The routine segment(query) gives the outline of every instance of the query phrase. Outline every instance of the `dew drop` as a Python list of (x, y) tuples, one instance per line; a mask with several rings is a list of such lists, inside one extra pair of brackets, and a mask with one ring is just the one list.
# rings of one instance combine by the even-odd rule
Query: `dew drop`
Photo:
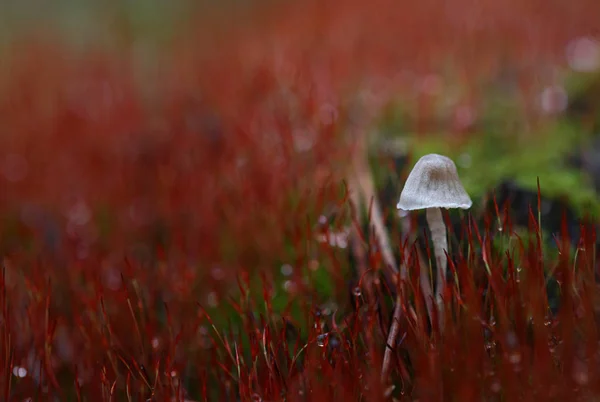
[[(461, 127), (467, 127), (471, 125), (473, 121), (474, 114), (471, 108), (467, 107), (459, 107), (457, 111), (456, 117), (458, 121), (457, 121)], [(464, 153), (459, 156), (457, 161), (461, 168), (467, 168), (471, 167), (472, 163), (472, 159), (470, 153)]]
[(247, 158), (243, 157), (238, 157), (235, 161), (235, 163), (236, 167), (240, 168), (244, 167), (247, 163), (248, 162)]
[(442, 90), (443, 84), (442, 78), (438, 75), (434, 74), (430, 74), (422, 78), (417, 84), (420, 91), (425, 94), (432, 96), (438, 94)]
[(338, 338), (334, 336), (333, 338), (332, 336), (330, 340), (329, 338), (329, 347), (332, 349), (336, 349), (340, 346), (340, 342)]
[(495, 393), (499, 393), (501, 390), (501, 384), (500, 382), (496, 377), (492, 382), (490, 386), (491, 391)]
[(389, 398), (392, 394), (392, 393), (396, 387), (395, 385), (391, 385), (385, 390), (384, 395), (385, 398)]
[(489, 352), (493, 351), (496, 345), (496, 342), (494, 341), (489, 341), (484, 344), (485, 349)]
[(255, 393), (253, 394), (252, 394), (251, 398), (253, 402), (262, 402), (262, 398), (259, 394)]
[(573, 379), (578, 385), (582, 386), (586, 385), (589, 381), (589, 375), (587, 365), (583, 362), (579, 360), (576, 360), (573, 369)]
[(326, 333), (327, 334), (322, 334), (317, 336), (316, 340), (317, 344), (319, 347), (323, 347), (327, 344), (328, 334)]
[(105, 286), (109, 289), (115, 291), (121, 288), (122, 282), (122, 278), (119, 271), (115, 267), (111, 266), (109, 262), (106, 262), (106, 266), (102, 273), (102, 281)]
[(317, 242), (320, 243), (327, 243), (329, 238), (328, 235), (322, 234), (317, 234), (315, 237)]
[(518, 346), (518, 339), (517, 335), (513, 332), (509, 332), (506, 339), (507, 343), (510, 348), (514, 348)]
[[(554, 114), (559, 113), (565, 110), (568, 104), (568, 96), (566, 90), (561, 86), (557, 85), (553, 85), (548, 87), (543, 90), (539, 97), (540, 106), (543, 112), (547, 114)], [(546, 208), (544, 208), (544, 203), (542, 203), (542, 211), (547, 213)]]
[(361, 289), (358, 285), (357, 287), (355, 287), (353, 291), (353, 295), (356, 297), (360, 297), (362, 294)]
[(348, 241), (347, 237), (344, 233), (340, 233), (336, 235), (335, 241), (335, 245), (339, 248), (343, 249), (347, 248), (348, 245)]
[(509, 362), (515, 365), (519, 364), (521, 361), (521, 354), (518, 352), (512, 352), (514, 353), (510, 353), (508, 357)]
[(222, 267), (218, 265), (214, 265), (211, 269), (211, 276), (214, 280), (219, 281), (225, 279), (226, 275), (225, 271)]
[(561, 342), (555, 335), (550, 335), (548, 342), (549, 351), (551, 354), (555, 354), (557, 352), (557, 348)]
[(81, 226), (85, 225), (92, 217), (92, 211), (84, 200), (78, 200), (69, 207), (66, 212), (66, 215), (70, 223), (74, 225)]
[(208, 294), (206, 298), (206, 303), (211, 307), (216, 307), (218, 304), (218, 300), (217, 293), (213, 291)]
[(285, 280), (287, 281), (284, 281), (283, 285), (282, 285), (284, 290), (288, 293), (293, 293), (296, 289), (296, 285), (293, 281), (289, 280)]
[(209, 331), (207, 327), (203, 326), (201, 326), (198, 330), (200, 342), (200, 345), (203, 349), (208, 350), (206, 349), (211, 349), (213, 345), (212, 341), (209, 335)]
[(566, 50), (566, 55), (568, 63), (571, 69), (578, 72), (591, 72), (597, 70), (600, 66), (600, 45), (595, 39), (586, 36), (577, 38), (569, 43)]
[(316, 135), (313, 129), (309, 128), (305, 129), (297, 129), (292, 132), (292, 137), (294, 148), (297, 152), (306, 152), (312, 149), (315, 143), (316, 139)]
[(26, 377), (27, 373), (27, 369), (23, 367), (18, 366), (14, 366), (12, 371), (13, 375), (17, 377), (22, 378)]
[(280, 269), (281, 273), (285, 276), (289, 276), (293, 273), (293, 269), (292, 265), (288, 264), (283, 264)]

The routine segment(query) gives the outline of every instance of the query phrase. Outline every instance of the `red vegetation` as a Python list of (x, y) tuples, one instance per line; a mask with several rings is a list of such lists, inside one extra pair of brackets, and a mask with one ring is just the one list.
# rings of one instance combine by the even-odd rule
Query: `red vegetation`
[[(427, 330), (427, 317), (417, 281), (425, 263), (409, 244), (401, 248), (411, 274), (402, 296), (405, 308), (391, 373), (397, 387), (381, 386), (378, 378), (392, 310), (383, 303), (378, 313), (361, 301), (362, 295), (346, 301), (347, 263), (341, 253), (315, 242), (317, 216), (331, 205), (345, 212), (331, 231), (348, 221), (347, 195), (341, 194), (350, 161), (364, 156), (368, 129), (390, 100), (400, 96), (412, 101), (415, 122), (433, 113), (422, 85), (427, 75), (440, 72), (470, 88), (474, 104), (487, 84), (511, 68), (526, 99), (533, 93), (534, 77), (550, 63), (561, 63), (566, 43), (577, 36), (597, 33), (598, 1), (498, 1), (412, 2), (346, 0), (329, 2), (308, 1), (254, 8), (242, 16), (230, 10), (227, 24), (206, 22), (175, 40), (171, 50), (162, 50), (156, 69), (141, 75), (132, 53), (76, 52), (49, 40), (23, 40), (7, 52), (0, 80), (0, 199), (2, 271), (0, 286), (0, 389), (2, 400), (48, 399), (107, 400), (168, 400), (185, 388), (196, 400), (383, 400), (383, 387), (397, 398), (475, 400), (588, 398), (599, 393), (598, 342), (594, 304), (595, 234), (586, 228), (575, 262), (564, 242), (556, 266), (544, 266), (540, 242), (531, 244), (516, 257), (491, 250), (494, 227), (480, 232), (466, 224), (462, 236), (472, 247), (451, 266), (458, 283), (448, 285), (447, 326), (443, 337)], [(294, 261), (296, 292), (283, 314), (271, 309), (277, 290), (275, 268), (284, 260)], [(335, 318), (318, 308), (322, 300), (308, 280), (315, 265), (331, 275), (340, 312)], [(554, 270), (561, 284), (561, 308), (556, 318), (548, 315), (544, 271)], [(219, 302), (222, 309), (207, 310), (207, 300)], [(380, 257), (374, 252), (369, 260), (376, 265)], [(534, 219), (530, 233), (540, 235)], [(376, 294), (389, 294), (381, 283)], [(298, 335), (297, 327), (311, 329)]]

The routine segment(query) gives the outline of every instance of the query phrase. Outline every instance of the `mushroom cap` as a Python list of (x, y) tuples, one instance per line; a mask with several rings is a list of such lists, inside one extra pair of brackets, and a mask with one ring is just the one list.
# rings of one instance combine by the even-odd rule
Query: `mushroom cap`
[(463, 186), (459, 178), (456, 166), (452, 160), (445, 156), (437, 154), (428, 154), (418, 160), (408, 177), (406, 181), (397, 206), (398, 209), (407, 210), (414, 210), (432, 208), (456, 208), (467, 209), (472, 206), (472, 201)]

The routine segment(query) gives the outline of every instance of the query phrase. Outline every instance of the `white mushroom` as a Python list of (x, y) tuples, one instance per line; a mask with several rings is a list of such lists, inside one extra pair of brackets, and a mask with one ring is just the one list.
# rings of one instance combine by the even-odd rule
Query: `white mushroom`
[(418, 160), (407, 179), (396, 208), (408, 211), (426, 209), (426, 217), (431, 233), (436, 261), (437, 271), (436, 301), (439, 308), (443, 302), (442, 297), (446, 278), (447, 264), (445, 253), (447, 249), (447, 239), (445, 225), (440, 208), (453, 208), (470, 209), (472, 201), (466, 192), (458, 176), (456, 166), (450, 158), (437, 154), (428, 154)]

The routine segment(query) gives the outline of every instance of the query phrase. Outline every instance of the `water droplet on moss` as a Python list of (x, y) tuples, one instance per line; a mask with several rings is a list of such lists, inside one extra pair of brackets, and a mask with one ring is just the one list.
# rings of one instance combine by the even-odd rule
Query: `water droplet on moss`
[(18, 366), (14, 366), (12, 371), (14, 376), (18, 377), (19, 378), (23, 378), (27, 376), (27, 369), (23, 367)]
[(508, 355), (508, 358), (509, 362), (515, 365), (519, 364), (521, 361), (521, 354), (518, 352), (513, 352)]
[(353, 295), (356, 297), (360, 297), (362, 295), (360, 287), (356, 286), (358, 287), (355, 287), (353, 291)]
[(286, 276), (290, 276), (293, 272), (293, 267), (289, 264), (283, 264), (281, 267), (281, 271), (282, 275)]
[(496, 345), (496, 342), (494, 341), (489, 341), (484, 344), (486, 351), (490, 352), (494, 350)]
[(211, 274), (212, 278), (216, 280), (216, 281), (220, 281), (226, 278), (226, 274), (225, 272), (220, 266), (216, 265), (211, 268)]
[(213, 291), (208, 294), (206, 298), (206, 303), (211, 307), (216, 307), (218, 304), (218, 298), (217, 293)]
[(570, 68), (575, 71), (580, 72), (589, 72), (596, 71), (600, 66), (600, 46), (597, 40), (586, 36), (580, 37), (573, 40), (567, 45), (566, 52), (567, 60)]
[(340, 346), (340, 342), (338, 338), (334, 336), (330, 338), (328, 344), (329, 342), (329, 346), (331, 349), (335, 349), (339, 347)]
[(318, 346), (320, 347), (324, 347), (327, 343), (328, 338), (328, 334), (326, 333), (327, 334), (322, 334), (317, 336), (316, 341)]
[(518, 346), (518, 339), (517, 335), (513, 332), (509, 332), (506, 337), (507, 345), (512, 348), (514, 348)]
[(588, 371), (587, 364), (579, 360), (574, 361), (573, 374), (573, 379), (578, 385), (582, 386), (586, 385), (589, 381), (589, 375)]
[(500, 382), (497, 378), (493, 380), (490, 386), (491, 391), (495, 393), (499, 393), (501, 390), (501, 384)]
[(295, 283), (294, 282), (290, 280), (286, 280), (282, 285), (284, 290), (289, 293), (293, 293), (295, 291), (296, 287)]

